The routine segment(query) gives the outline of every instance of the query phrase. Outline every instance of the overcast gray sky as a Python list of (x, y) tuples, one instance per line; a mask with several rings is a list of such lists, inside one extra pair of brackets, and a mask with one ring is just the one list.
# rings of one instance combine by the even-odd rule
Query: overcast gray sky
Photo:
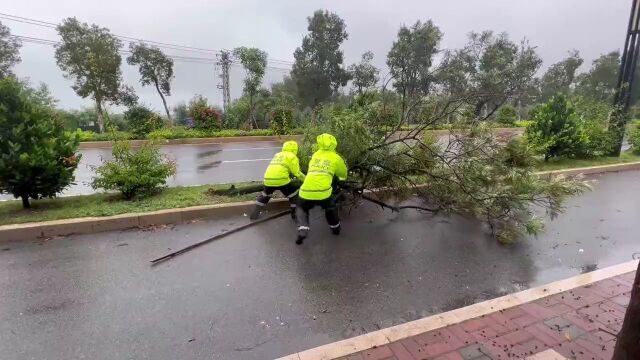
[[(258, 47), (268, 52), (270, 58), (293, 61), (293, 52), (306, 32), (306, 18), (317, 9), (327, 9), (336, 13), (346, 21), (349, 38), (343, 45), (347, 64), (358, 61), (361, 53), (370, 49), (375, 55), (375, 63), (385, 71), (385, 57), (401, 25), (432, 19), (444, 33), (442, 48), (454, 48), (464, 46), (469, 31), (493, 30), (498, 32), (505, 31), (516, 41), (526, 36), (537, 48), (545, 67), (561, 59), (572, 49), (578, 49), (586, 60), (586, 67), (599, 55), (622, 47), (631, 4), (630, 0), (407, 0), (381, 1), (347, 0), (312, 1), (290, 0), (107, 0), (28, 0), (14, 1), (4, 0), (0, 12), (55, 23), (66, 17), (74, 16), (83, 21), (107, 27), (115, 34), (151, 40), (212, 49), (231, 49), (238, 46)], [(91, 104), (90, 100), (78, 98), (70, 87), (71, 82), (65, 80), (53, 57), (53, 49), (49, 46), (25, 43), (21, 51), (23, 61), (15, 70), (20, 77), (28, 77), (35, 83), (42, 81), (48, 84), (62, 107), (68, 108)], [(216, 88), (218, 81), (213, 65), (178, 62), (176, 66), (173, 95), (168, 101), (172, 105), (197, 93), (205, 95), (214, 103), (221, 104), (221, 91)], [(124, 64), (124, 79), (127, 84), (134, 85), (142, 101), (160, 110), (161, 103), (153, 88), (140, 88), (136, 70)], [(2, 23), (10, 27), (13, 34), (58, 40), (55, 30), (1, 19)], [(231, 73), (232, 97), (240, 96), (243, 70), (233, 69)], [(278, 81), (285, 72), (281, 70), (268, 70), (266, 83)], [(167, 50), (168, 53), (184, 56), (212, 57), (208, 55)], [(288, 67), (279, 63), (271, 63), (275, 67)]]

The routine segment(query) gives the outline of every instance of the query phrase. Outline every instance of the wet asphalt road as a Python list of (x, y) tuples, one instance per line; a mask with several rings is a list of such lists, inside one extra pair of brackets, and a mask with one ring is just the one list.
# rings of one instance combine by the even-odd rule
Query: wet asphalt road
[[(177, 169), (176, 175), (168, 180), (168, 186), (180, 186), (225, 183), (261, 180), (264, 172), (272, 156), (280, 150), (282, 146), (280, 142), (254, 142), (196, 145), (178, 145), (162, 146), (161, 151), (170, 159), (176, 161)], [(84, 195), (96, 192), (90, 186), (94, 173), (94, 167), (101, 165), (103, 159), (107, 160), (112, 158), (110, 148), (103, 149), (83, 149), (78, 151), (83, 155), (75, 173), (75, 184), (66, 189), (60, 196)], [(14, 199), (11, 195), (0, 194), (0, 200)]]
[(344, 215), (342, 236), (331, 236), (318, 209), (313, 213), (312, 234), (303, 247), (293, 245), (295, 229), (287, 217), (233, 235), (151, 269), (148, 260), (248, 221), (244, 218), (233, 218), (141, 231), (135, 230), (66, 237), (44, 241), (0, 242), (0, 359), (268, 359), (418, 318), (628, 260), (640, 250), (638, 234), (640, 171), (596, 176), (595, 190), (570, 201), (566, 214), (550, 223), (545, 235), (510, 246), (501, 246), (487, 236), (486, 228), (475, 221), (454, 217), (434, 217), (413, 212), (394, 214), (366, 205)]

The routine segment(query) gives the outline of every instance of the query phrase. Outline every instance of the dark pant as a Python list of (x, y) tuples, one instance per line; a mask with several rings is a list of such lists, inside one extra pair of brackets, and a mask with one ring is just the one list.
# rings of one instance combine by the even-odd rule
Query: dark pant
[(295, 209), (297, 201), (298, 187), (292, 182), (285, 185), (277, 187), (264, 186), (264, 190), (259, 194), (256, 201), (256, 205), (262, 207), (266, 206), (270, 200), (274, 192), (278, 190), (285, 196), (289, 199), (291, 209)]
[(302, 237), (306, 237), (310, 229), (309, 224), (309, 211), (317, 205), (324, 209), (326, 220), (333, 233), (337, 235), (340, 231), (340, 222), (338, 210), (336, 204), (335, 197), (333, 196), (323, 200), (308, 200), (300, 198), (298, 200), (297, 215), (298, 235)]

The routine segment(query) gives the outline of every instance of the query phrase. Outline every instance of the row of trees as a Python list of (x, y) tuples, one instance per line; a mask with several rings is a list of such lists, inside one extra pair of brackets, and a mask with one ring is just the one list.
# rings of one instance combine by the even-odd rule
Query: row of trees
[[(524, 40), (519, 43), (512, 41), (507, 34), (488, 31), (470, 34), (468, 44), (461, 49), (444, 50), (439, 47), (444, 34), (432, 21), (417, 22), (411, 26), (402, 26), (387, 56), (388, 73), (380, 80), (381, 70), (372, 65), (374, 54), (368, 51), (363, 54), (360, 62), (345, 67), (342, 45), (348, 38), (345, 22), (335, 13), (318, 10), (308, 20), (308, 32), (294, 53), (295, 62), (289, 77), (267, 89), (262, 87), (267, 61), (267, 52), (254, 48), (238, 47), (232, 52), (246, 70), (242, 95), (224, 115), (223, 126), (252, 128), (268, 126), (274, 108), (283, 106), (292, 110), (300, 125), (312, 119), (312, 113), (319, 105), (334, 102), (348, 102), (351, 95), (380, 89), (388, 99), (389, 106), (397, 106), (411, 118), (425, 115), (425, 109), (415, 105), (421, 97), (448, 94), (482, 94), (462, 117), (471, 118), (493, 119), (502, 106), (515, 107), (517, 118), (528, 118), (530, 110), (559, 93), (603, 103), (610, 102), (615, 91), (620, 52), (612, 52), (597, 59), (589, 71), (581, 74), (576, 73), (584, 61), (575, 50), (567, 58), (553, 65), (539, 78), (535, 76), (542, 63), (534, 48)], [(133, 105), (138, 101), (132, 88), (123, 84), (121, 69), (123, 43), (105, 28), (80, 22), (74, 18), (64, 19), (58, 29), (62, 44), (56, 48), (56, 60), (66, 77), (74, 81), (73, 88), (83, 98), (89, 97), (94, 100), (97, 124), (102, 131), (105, 123), (105, 104)], [(159, 49), (146, 44), (131, 42), (129, 46), (128, 64), (138, 67), (142, 86), (154, 86), (161, 98), (167, 120), (182, 120), (180, 103), (171, 112), (166, 97), (171, 95), (171, 82), (173, 78), (173, 60)], [(19, 60), (19, 41), (10, 36), (8, 28), (0, 25), (0, 40), (3, 44), (0, 56), (1, 71), (6, 72)], [(514, 93), (508, 98), (496, 99), (491, 95), (507, 91)], [(350, 81), (352, 86), (350, 95), (346, 95), (343, 90)], [(440, 62), (434, 59), (440, 54)]]

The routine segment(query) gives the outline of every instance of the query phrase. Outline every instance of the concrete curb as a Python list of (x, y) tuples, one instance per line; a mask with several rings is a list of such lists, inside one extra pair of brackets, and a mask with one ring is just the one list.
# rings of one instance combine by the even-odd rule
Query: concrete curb
[(554, 176), (562, 175), (567, 176), (585, 175), (606, 173), (611, 172), (627, 171), (634, 170), (640, 170), (640, 162), (633, 162), (629, 163), (606, 165), (579, 168), (563, 169), (559, 170), (538, 172), (537, 174), (541, 176), (547, 175)]
[[(230, 203), (161, 210), (141, 213), (133, 213), (102, 217), (88, 217), (29, 223), (4, 225), (0, 226), (0, 242), (15, 240), (26, 240), (47, 237), (62, 236), (74, 234), (84, 234), (133, 228), (142, 228), (157, 225), (189, 223), (194, 220), (230, 216), (238, 216), (250, 212), (253, 208), (255, 201), (247, 201)], [(273, 199), (270, 203), (268, 209), (272, 210), (289, 208), (287, 199)]]
[[(150, 212), (134, 213), (103, 217), (95, 217), (68, 219), (30, 223), (4, 225), (0, 226), (0, 241), (33, 239), (40, 237), (48, 237), (91, 233), (157, 225), (186, 223), (195, 219), (203, 219), (242, 214), (250, 211), (254, 203), (250, 202), (239, 202), (174, 209), (168, 209)], [(540, 176), (576, 175), (581, 174), (592, 174), (623, 171), (640, 169), (640, 162), (551, 171), (536, 173)], [(285, 207), (285, 199), (274, 199), (269, 207)]]
[(328, 360), (340, 358), (351, 354), (391, 343), (417, 335), (503, 310), (566, 291), (591, 284), (609, 278), (635, 271), (638, 265), (638, 259), (624, 263), (598, 270), (516, 293), (424, 318), (399, 325), (383, 329), (359, 336), (325, 345), (283, 357), (277, 360)]
[[(281, 141), (282, 142), (289, 140), (300, 140), (303, 135), (285, 135), (283, 136), (248, 136), (228, 137), (206, 138), (191, 138), (158, 140), (157, 143), (161, 145), (206, 145), (215, 144), (238, 143), (265, 142)], [(94, 141), (90, 142), (80, 142), (79, 149), (104, 149), (112, 147), (112, 141)], [(130, 140), (131, 147), (138, 147), (150, 140)]]

